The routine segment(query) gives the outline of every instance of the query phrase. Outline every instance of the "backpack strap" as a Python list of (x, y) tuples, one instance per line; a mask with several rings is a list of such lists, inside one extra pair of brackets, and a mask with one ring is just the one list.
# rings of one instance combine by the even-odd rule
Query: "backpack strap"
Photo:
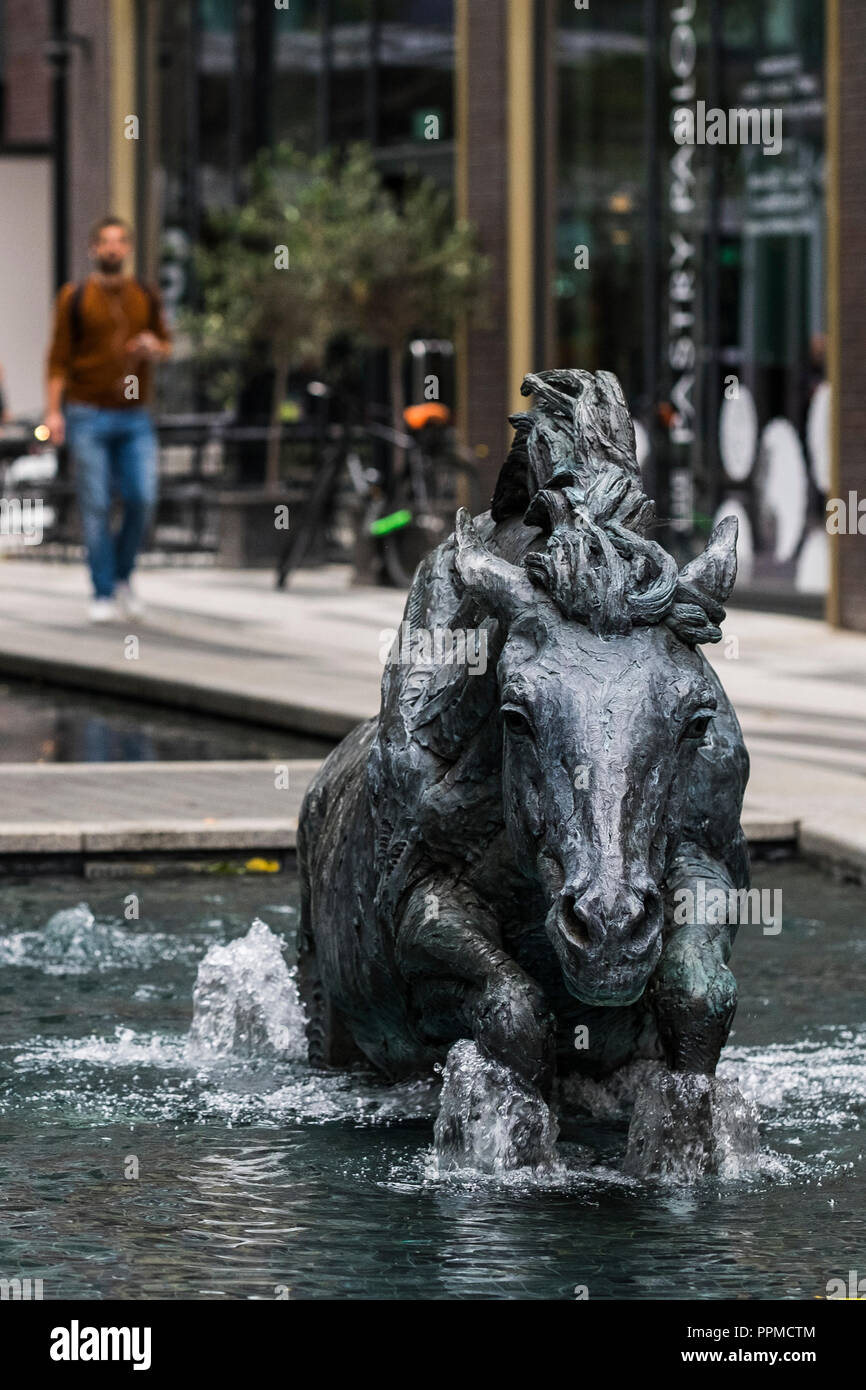
[(154, 290), (152, 286), (136, 278), (133, 282), (146, 297), (148, 301), (148, 330), (154, 332), (157, 327), (157, 300)]
[(77, 347), (83, 334), (82, 309), (81, 309), (85, 283), (82, 281), (75, 285), (69, 301), (69, 321), (70, 341), (73, 348)]

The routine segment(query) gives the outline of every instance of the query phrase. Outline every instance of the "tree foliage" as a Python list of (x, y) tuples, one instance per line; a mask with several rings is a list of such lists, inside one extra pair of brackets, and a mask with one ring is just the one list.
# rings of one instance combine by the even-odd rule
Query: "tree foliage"
[(277, 481), (279, 411), (291, 369), (322, 370), (330, 340), (342, 334), (361, 346), (387, 349), (391, 366), (392, 405), (397, 419), (402, 410), (401, 362), (410, 335), (448, 336), (463, 318), (483, 313), (483, 287), (490, 269), (470, 224), (454, 220), (450, 195), (427, 179), (410, 183), (401, 199), (385, 185), (369, 148), (358, 144), (342, 154), (333, 151), (311, 158), (285, 145), (261, 155), (249, 171), (249, 192), (242, 206), (212, 214), (195, 260), (202, 308), (186, 320), (203, 358), (230, 364), (223, 381), (225, 394), (235, 400), (242, 373), (256, 357), (275, 372), (272, 429), (277, 441), (269, 456), (269, 480)]

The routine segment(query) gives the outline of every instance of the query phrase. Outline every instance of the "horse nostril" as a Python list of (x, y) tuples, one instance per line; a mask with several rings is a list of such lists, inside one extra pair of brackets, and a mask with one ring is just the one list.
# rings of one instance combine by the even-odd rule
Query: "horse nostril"
[(576, 944), (586, 947), (590, 945), (591, 940), (589, 919), (585, 912), (578, 907), (575, 895), (570, 893), (562, 893), (560, 911), (562, 924), (570, 937)]
[(624, 925), (628, 940), (627, 954), (635, 959), (644, 955), (652, 944), (658, 931), (658, 924), (651, 913), (649, 903), (647, 912), (638, 912)]

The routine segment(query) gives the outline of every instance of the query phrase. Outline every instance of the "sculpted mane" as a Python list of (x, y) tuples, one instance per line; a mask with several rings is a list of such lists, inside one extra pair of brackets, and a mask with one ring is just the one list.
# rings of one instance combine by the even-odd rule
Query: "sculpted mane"
[(630, 632), (634, 626), (666, 623), (687, 645), (720, 641), (725, 610), (700, 581), (705, 565), (692, 564), (680, 574), (672, 557), (646, 534), (655, 517), (654, 505), (643, 491), (636, 456), (633, 424), (618, 381), (609, 373), (560, 370), (527, 375), (522, 384), (522, 394), (537, 396), (536, 409), (510, 417), (517, 433), (500, 477), (490, 511), (494, 521), (501, 524), (522, 513), (523, 526), (539, 529), (547, 539), (543, 548), (527, 546), (520, 558), (532, 582), (546, 591), (565, 617), (587, 624), (593, 632), (605, 636)]
[[(382, 729), (399, 732), (398, 742), (414, 748), (420, 782), (401, 788), (401, 796), (423, 800), (422, 786), (435, 787), (444, 769), (478, 753), (478, 761), (492, 770), (499, 760), (497, 665), (513, 624), (545, 607), (564, 622), (579, 624), (603, 639), (662, 624), (687, 647), (720, 640), (724, 606), (736, 576), (736, 520), (728, 517), (716, 526), (703, 552), (679, 571), (673, 558), (647, 532), (654, 519), (654, 506), (642, 489), (631, 420), (617, 380), (607, 372), (558, 371), (526, 376), (522, 389), (536, 397), (535, 409), (515, 416), (516, 441), (502, 469), (490, 512), (472, 519), (463, 511), (458, 516), (454, 535), (419, 567), (408, 597), (399, 647), (384, 673)], [(444, 629), (485, 638), (486, 674), (467, 660), (433, 664), (422, 655), (423, 639)]]

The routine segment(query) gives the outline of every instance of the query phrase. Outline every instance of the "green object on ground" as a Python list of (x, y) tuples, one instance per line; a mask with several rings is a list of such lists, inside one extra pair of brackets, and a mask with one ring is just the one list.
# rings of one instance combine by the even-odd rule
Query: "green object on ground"
[(405, 508), (378, 519), (370, 524), (370, 534), (374, 536), (382, 536), (410, 524), (412, 520), (412, 512)]

